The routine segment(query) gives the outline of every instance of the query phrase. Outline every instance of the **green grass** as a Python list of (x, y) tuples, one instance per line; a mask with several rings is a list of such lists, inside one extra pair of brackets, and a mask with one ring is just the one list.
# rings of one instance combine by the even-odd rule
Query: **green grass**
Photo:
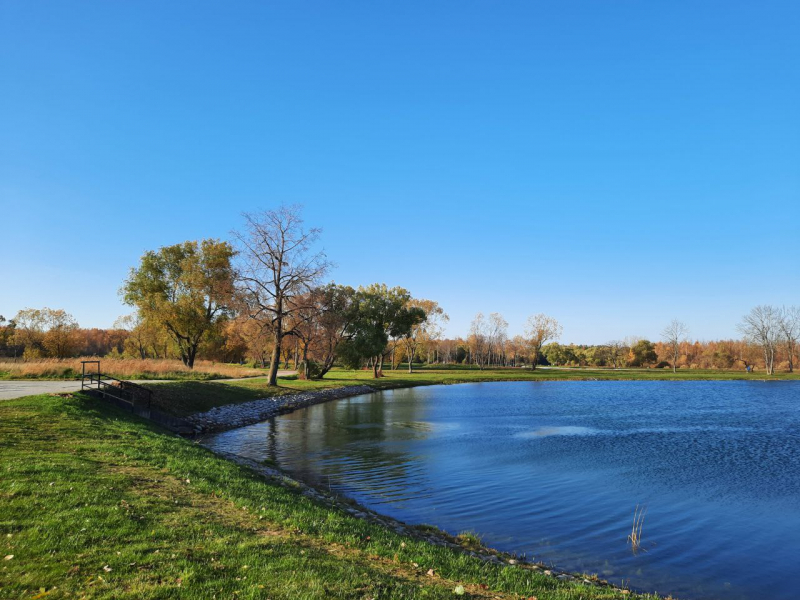
[[(153, 384), (149, 387), (157, 392), (153, 406), (180, 417), (219, 406), (290, 393), (336, 387), (367, 384), (377, 389), (389, 389), (425, 385), (502, 381), (616, 380), (762, 380), (768, 377), (763, 374), (748, 374), (742, 371), (692, 370), (680, 370), (676, 373), (662, 369), (605, 369), (571, 368), (529, 370), (525, 369), (490, 369), (480, 370), (461, 367), (456, 369), (429, 368), (417, 369), (411, 375), (405, 371), (384, 371), (385, 377), (375, 380), (370, 370), (334, 370), (328, 373), (323, 380), (309, 381), (286, 378), (279, 378), (279, 386), (273, 387), (267, 386), (265, 378), (255, 378), (244, 381), (224, 382), (181, 382)], [(778, 373), (769, 380), (800, 379), (798, 374)]]
[(294, 489), (261, 478), (248, 469), (222, 459), (195, 443), (169, 434), (125, 412), (81, 394), (68, 397), (40, 396), (0, 402), (0, 598), (106, 598), (110, 599), (215, 598), (366, 598), (454, 598), (459, 585), (467, 590), (463, 597), (564, 599), (639, 598), (611, 589), (559, 581), (528, 569), (485, 563), (464, 553), (399, 534), (311, 500)]

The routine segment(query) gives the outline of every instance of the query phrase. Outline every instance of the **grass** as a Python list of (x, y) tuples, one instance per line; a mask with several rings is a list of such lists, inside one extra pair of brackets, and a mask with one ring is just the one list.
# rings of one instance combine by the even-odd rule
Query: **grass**
[[(266, 370), (244, 367), (234, 364), (217, 363), (210, 361), (197, 361), (193, 369), (189, 369), (180, 360), (162, 359), (126, 359), (101, 359), (102, 372), (113, 377), (130, 380), (172, 379), (183, 380), (201, 380), (263, 376)], [(9, 359), (0, 359), (0, 380), (21, 379), (62, 379), (71, 380), (80, 379), (82, 367), (81, 360), (98, 360), (97, 357), (80, 357), (69, 359), (42, 359), (23, 362), (16, 362)]]
[[(653, 369), (592, 369), (584, 368), (527, 370), (523, 369), (461, 369), (440, 368), (423, 368), (410, 374), (405, 371), (384, 371), (386, 376), (377, 380), (372, 378), (372, 372), (368, 370), (334, 370), (328, 373), (323, 380), (311, 381), (280, 377), (278, 387), (267, 386), (264, 377), (232, 382), (181, 382), (153, 384), (151, 388), (156, 391), (154, 406), (169, 413), (179, 416), (205, 411), (218, 406), (292, 393), (336, 387), (367, 384), (379, 390), (426, 385), (500, 381), (610, 380), (695, 380), (764, 379), (763, 375), (751, 374), (741, 371), (716, 371), (680, 370), (673, 374), (671, 370)], [(773, 379), (800, 379), (798, 374), (776, 374)]]
[(222, 459), (190, 441), (169, 434), (144, 421), (88, 396), (38, 396), (0, 402), (0, 598), (196, 599), (229, 598), (313, 599), (318, 598), (452, 598), (464, 588), (462, 597), (516, 599), (534, 596), (542, 600), (640, 598), (614, 589), (560, 581), (529, 569), (486, 563), (457, 550), (437, 546), (395, 532), (307, 498), (297, 490), (259, 477), (248, 469)]

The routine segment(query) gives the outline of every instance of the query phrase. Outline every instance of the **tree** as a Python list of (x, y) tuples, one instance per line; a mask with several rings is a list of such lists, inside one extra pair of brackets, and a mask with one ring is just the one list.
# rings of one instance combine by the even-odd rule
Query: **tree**
[(794, 357), (800, 335), (800, 307), (796, 306), (790, 307), (783, 307), (780, 312), (778, 326), (783, 343), (786, 349), (788, 365), (788, 371), (793, 373), (794, 361)]
[(356, 291), (351, 287), (331, 283), (319, 288), (320, 312), (318, 317), (319, 335), (317, 354), (320, 364), (319, 378), (323, 378), (333, 366), (341, 344), (351, 339), (354, 334), (354, 327), (359, 315), (359, 306)]
[(14, 318), (15, 325), (13, 336), (13, 344), (22, 348), (24, 359), (39, 358), (42, 353), (42, 344), (44, 336), (45, 326), (45, 316), (42, 310), (27, 308), (18, 312)]
[(540, 313), (529, 317), (527, 322), (526, 333), (531, 354), (532, 369), (535, 369), (543, 345), (550, 340), (556, 341), (560, 338), (562, 331), (561, 325), (553, 318)]
[(58, 309), (54, 310), (46, 308), (42, 310), (46, 331), (43, 336), (42, 343), (48, 354), (53, 357), (58, 358), (64, 358), (71, 355), (76, 341), (76, 333), (78, 329), (78, 324), (74, 317), (62, 309)]
[(411, 297), (408, 291), (399, 287), (389, 288), (384, 284), (371, 284), (370, 286), (359, 288), (357, 292), (358, 311), (350, 338), (340, 346), (340, 355), (345, 363), (354, 368), (367, 359), (371, 362), (374, 378), (382, 377), (382, 367), (386, 356), (391, 349), (388, 345), (390, 337), (399, 340), (407, 334), (413, 322), (410, 312), (407, 307)]
[[(408, 372), (413, 373), (413, 363), (418, 346), (425, 340), (428, 334), (434, 331), (436, 316), (440, 317), (445, 313), (434, 300), (411, 299), (405, 308), (405, 316), (407, 321), (403, 337), (408, 365)], [(430, 323), (431, 329), (425, 329)]]
[(669, 347), (672, 361), (673, 372), (676, 372), (678, 359), (680, 358), (680, 345), (688, 335), (689, 331), (685, 324), (674, 318), (662, 331), (662, 341)]
[(774, 307), (766, 305), (760, 305), (752, 309), (748, 314), (744, 316), (738, 328), (749, 341), (759, 346), (763, 354), (766, 370), (770, 375), (774, 375), (774, 366), (775, 356), (780, 337), (781, 330), (780, 326), (781, 316), (780, 311)]
[(231, 262), (234, 252), (229, 243), (211, 239), (200, 241), (189, 241), (145, 253), (138, 268), (133, 268), (122, 289), (124, 300), (128, 305), (135, 306), (144, 320), (164, 328), (177, 347), (181, 358), (185, 365), (192, 369), (201, 342), (218, 329), (229, 310), (233, 289), (233, 273)]
[(487, 336), (487, 341), (489, 357), (488, 361), (491, 365), (494, 358), (494, 364), (504, 365), (505, 359), (505, 348), (508, 338), (507, 331), (508, 327), (508, 323), (500, 313), (492, 313), (489, 318)]
[(301, 206), (282, 206), (277, 209), (244, 214), (245, 224), (244, 232), (234, 232), (239, 246), (241, 259), (237, 272), (238, 285), (246, 304), (249, 316), (260, 320), (270, 331), (273, 343), (268, 383), (271, 387), (277, 385), (277, 374), (284, 337), (296, 333), (285, 327), (298, 310), (303, 309), (304, 304), (295, 300), (306, 293), (324, 276), (330, 266), (323, 251), (312, 253), (312, 247), (319, 239), (322, 230), (315, 228), (305, 230), (301, 216)]
[(483, 313), (478, 312), (471, 323), (470, 329), (469, 344), (470, 351), (472, 354), (473, 360), (478, 366), (481, 371), (484, 367), (484, 362), (485, 356), (488, 360), (488, 354), (486, 350), (488, 342), (488, 336), (487, 327)]
[(648, 340), (644, 339), (640, 339), (630, 346), (629, 357), (629, 363), (631, 366), (638, 367), (650, 364), (655, 363), (658, 359), (654, 344)]
[(626, 345), (623, 341), (617, 340), (612, 340), (606, 344), (608, 360), (612, 363), (614, 369), (617, 369), (623, 358), (626, 350)]

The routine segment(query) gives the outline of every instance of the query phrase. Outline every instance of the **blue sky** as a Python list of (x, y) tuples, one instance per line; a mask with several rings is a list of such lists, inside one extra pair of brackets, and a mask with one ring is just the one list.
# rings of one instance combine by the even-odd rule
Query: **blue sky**
[(333, 279), (353, 285), (381, 281), (439, 301), (451, 317), (449, 334), (465, 333), (475, 312), (501, 312), (517, 334), (528, 314), (545, 311), (564, 323), (564, 341), (598, 343), (632, 334), (657, 338), (666, 321), (680, 317), (700, 339), (736, 336), (736, 322), (755, 303), (800, 304), (800, 34), (800, 2), (602, 2), (539, 2), (3, 2), (0, 9), (0, 313), (7, 317), (26, 306), (64, 307), (85, 326), (109, 326), (126, 309), (116, 291), (143, 251), (189, 239), (230, 236), (243, 211), (301, 202), (309, 224), (324, 227), (324, 248), (337, 264)]

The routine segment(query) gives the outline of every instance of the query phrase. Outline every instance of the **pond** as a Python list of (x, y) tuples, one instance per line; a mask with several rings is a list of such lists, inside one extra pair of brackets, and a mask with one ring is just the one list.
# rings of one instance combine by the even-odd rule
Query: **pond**
[[(352, 497), (364, 505), (406, 522), (433, 524), (455, 535), (466, 530), (478, 534), (486, 545), (569, 570), (590, 573), (638, 589), (689, 598), (796, 598), (800, 590), (800, 382), (616, 382), (507, 382), (425, 387), (383, 392), (317, 405), (258, 424), (207, 437), (204, 444), (258, 460), (271, 459), (298, 477)], [(636, 507), (645, 507), (641, 549), (635, 554), (627, 540)]]

